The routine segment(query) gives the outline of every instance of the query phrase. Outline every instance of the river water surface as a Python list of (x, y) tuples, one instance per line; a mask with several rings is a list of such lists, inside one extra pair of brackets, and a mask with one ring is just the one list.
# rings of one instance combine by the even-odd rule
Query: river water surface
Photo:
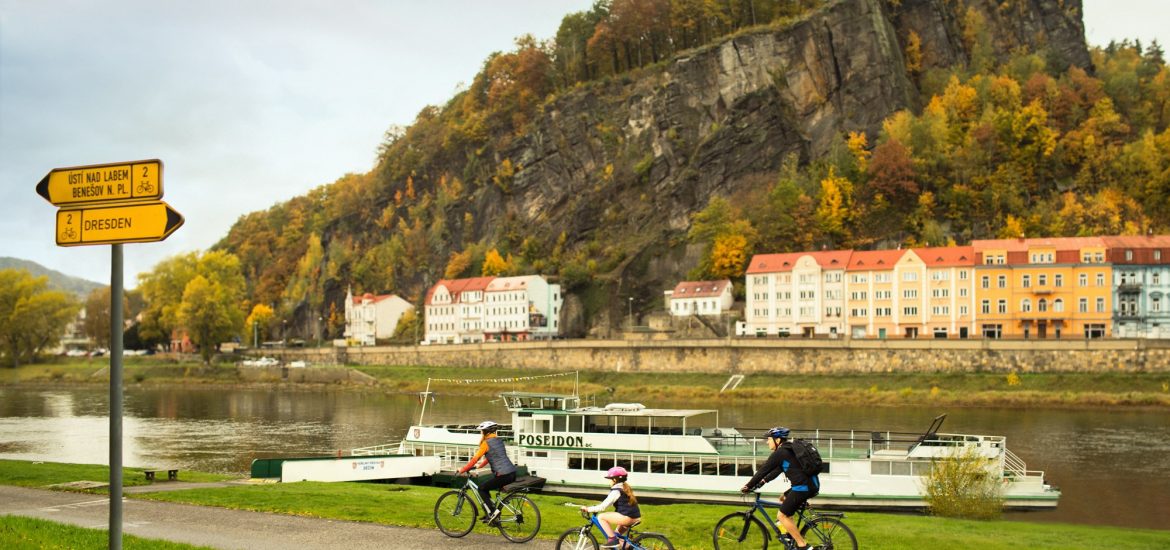
[[(923, 431), (937, 413), (950, 413), (941, 431), (1007, 436), (1007, 447), (1063, 490), (1057, 511), (1008, 514), (1010, 518), (1030, 520), (1170, 529), (1166, 514), (1170, 507), (1170, 413), (1158, 410), (1065, 410), (1014, 408), (954, 408), (946, 411), (919, 407), (866, 407), (844, 404), (797, 407), (784, 404), (685, 401), (645, 403), (652, 407), (705, 408), (720, 409), (720, 425), (735, 427), (767, 427), (779, 424), (798, 429), (856, 429), (864, 431)], [(419, 404), (415, 397), (341, 391), (298, 391), (245, 389), (129, 388), (125, 390), (124, 421), (124, 461), (127, 466), (171, 465), (201, 471), (246, 474), (254, 458), (324, 455), (400, 440), (411, 423), (418, 420)], [(0, 387), (0, 458), (108, 464), (108, 389)], [(484, 398), (440, 394), (428, 405), (427, 422), (478, 422), (483, 419), (509, 420), (502, 405)]]

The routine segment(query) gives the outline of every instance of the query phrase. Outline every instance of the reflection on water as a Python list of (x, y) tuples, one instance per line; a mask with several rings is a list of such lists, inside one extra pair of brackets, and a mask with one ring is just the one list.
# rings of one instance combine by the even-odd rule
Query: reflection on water
[[(1074, 411), (1015, 408), (954, 409), (946, 411), (917, 407), (810, 406), (787, 403), (750, 404), (680, 401), (646, 403), (653, 407), (718, 408), (722, 426), (765, 428), (779, 424), (794, 428), (850, 429), (885, 431), (923, 431), (939, 412), (951, 413), (941, 431), (1007, 436), (1008, 446), (1034, 470), (1041, 470), (1064, 491), (1059, 510), (1009, 515), (1029, 520), (1167, 528), (1162, 514), (1170, 505), (1170, 414), (1163, 411)], [(358, 393), (228, 389), (126, 389), (123, 459), (128, 466), (172, 465), (203, 471), (245, 474), (254, 458), (322, 455), (399, 440), (419, 415), (419, 403), (415, 397)], [(0, 458), (104, 464), (108, 462), (107, 389), (30, 389), (0, 388)], [(487, 418), (506, 421), (503, 405), (484, 398), (442, 397), (428, 405), (427, 421), (476, 423)]]

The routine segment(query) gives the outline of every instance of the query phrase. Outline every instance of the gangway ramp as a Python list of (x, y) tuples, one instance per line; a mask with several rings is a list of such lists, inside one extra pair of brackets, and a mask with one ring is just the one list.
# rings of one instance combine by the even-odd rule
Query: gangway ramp
[(260, 459), (252, 462), (252, 478), (279, 478), (281, 482), (311, 481), (332, 482), (401, 479), (429, 476), (440, 472), (440, 458), (436, 456), (420, 456), (393, 454), (383, 455), (298, 458)]
[(735, 374), (731, 375), (720, 391), (722, 393), (729, 391), (735, 390), (742, 382), (744, 380), (745, 376), (741, 374)]

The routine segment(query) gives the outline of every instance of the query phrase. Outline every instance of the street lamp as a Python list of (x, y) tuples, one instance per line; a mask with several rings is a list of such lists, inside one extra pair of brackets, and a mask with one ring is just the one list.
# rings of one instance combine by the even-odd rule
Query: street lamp
[(319, 315), (318, 320), (318, 347), (319, 349), (322, 345), (322, 336), (323, 329), (322, 327), (323, 317)]
[(259, 349), (258, 342), (258, 321), (254, 319), (253, 323), (254, 341), (253, 345), (253, 349)]
[(288, 321), (286, 319), (282, 321), (282, 347), (287, 347), (287, 325)]
[(629, 330), (632, 331), (634, 327), (632, 317), (632, 303), (634, 299), (631, 295), (628, 299), (629, 307)]

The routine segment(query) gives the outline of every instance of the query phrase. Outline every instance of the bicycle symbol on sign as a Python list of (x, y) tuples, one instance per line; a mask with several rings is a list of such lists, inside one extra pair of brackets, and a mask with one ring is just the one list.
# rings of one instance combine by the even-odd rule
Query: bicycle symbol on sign
[(154, 187), (151, 183), (147, 182), (141, 182), (136, 186), (135, 193), (137, 195), (146, 195), (154, 193)]

